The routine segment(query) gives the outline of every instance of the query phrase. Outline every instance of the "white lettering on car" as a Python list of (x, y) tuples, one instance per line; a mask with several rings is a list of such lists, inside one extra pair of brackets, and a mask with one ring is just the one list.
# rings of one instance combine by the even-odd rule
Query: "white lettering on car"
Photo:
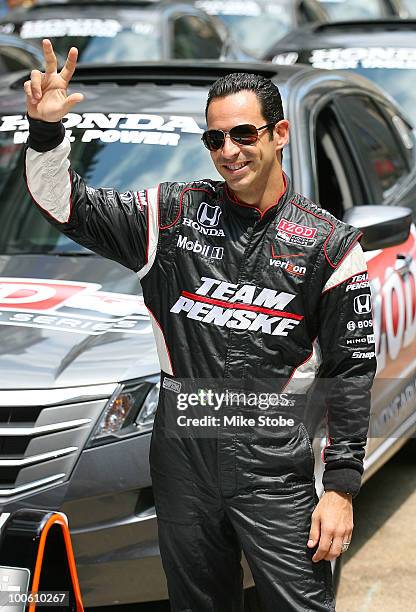
[(151, 327), (147, 310), (144, 305), (143, 298), (133, 295), (101, 291), (101, 284), (44, 279), (8, 278), (2, 277), (0, 281), (0, 325), (32, 327), (93, 335), (97, 335), (106, 332), (127, 332), (137, 334), (151, 333)]
[[(63, 120), (66, 130), (66, 134), (72, 143), (76, 140), (87, 142), (99, 141), (106, 143), (136, 144), (170, 146), (178, 146), (182, 133), (199, 134), (203, 131), (193, 117), (172, 115), (165, 117), (156, 114), (120, 113), (85, 113), (81, 114), (75, 113), (69, 113)], [(27, 119), (22, 115), (1, 116), (0, 125), (0, 131), (7, 132), (14, 132), (14, 144), (23, 144), (27, 142), (29, 125)]]
[(20, 37), (24, 39), (31, 38), (49, 38), (69, 36), (94, 37), (100, 37), (111, 38), (116, 36), (122, 29), (121, 23), (114, 19), (103, 19), (68, 18), (64, 19), (50, 19), (28, 20), (23, 22), (20, 32)]
[(377, 276), (371, 279), (370, 283), (373, 296), (373, 307), (374, 327), (376, 342), (376, 349), (379, 373), (386, 367), (388, 359), (395, 360), (400, 355), (400, 351), (415, 341), (416, 337), (416, 297), (415, 293), (416, 279), (416, 263), (412, 261), (407, 275), (402, 277), (394, 271), (390, 265), (384, 269), (384, 277)]
[(311, 65), (317, 68), (330, 69), (356, 69), (360, 67), (369, 69), (374, 68), (397, 69), (416, 69), (416, 48), (400, 47), (351, 47), (347, 48), (313, 49), (309, 61)]

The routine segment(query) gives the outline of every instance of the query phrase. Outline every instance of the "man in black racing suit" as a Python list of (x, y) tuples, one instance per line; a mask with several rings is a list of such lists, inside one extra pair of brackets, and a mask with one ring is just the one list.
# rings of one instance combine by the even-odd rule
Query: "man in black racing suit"
[[(138, 273), (153, 326), (162, 372), (161, 392), (152, 439), (150, 460), (158, 522), (161, 554), (172, 608), (175, 612), (236, 612), (242, 610), (241, 549), (249, 562), (264, 611), (326, 611), (335, 609), (329, 562), (347, 548), (352, 534), (352, 500), (360, 486), (369, 415), (370, 391), (375, 368), (373, 336), (363, 334), (362, 320), (371, 326), (371, 304), (366, 263), (359, 243), (360, 233), (295, 192), (281, 169), (281, 152), (288, 139), (288, 123), (283, 117), (280, 94), (269, 80), (249, 74), (228, 75), (215, 83), (209, 92), (204, 142), (225, 182), (206, 180), (190, 183), (161, 183), (157, 188), (122, 193), (89, 187), (69, 166), (70, 145), (60, 120), (83, 96), (66, 92), (76, 64), (76, 49), (72, 48), (59, 75), (51, 43), (44, 40), (46, 75), (34, 70), (25, 85), (30, 131), (26, 160), (26, 180), (34, 202), (49, 221), (69, 237), (104, 256), (115, 260)], [(274, 424), (265, 435), (255, 425), (241, 436), (231, 427), (219, 427), (221, 434), (203, 436), (184, 434), (170, 426), (176, 419), (175, 402), (190, 381), (219, 380), (235, 389), (265, 388), (289, 392), (298, 383), (309, 389), (318, 376), (336, 382), (327, 395), (328, 443), (325, 449), (324, 494), (319, 502), (314, 487), (314, 463), (309, 434), (302, 419), (283, 432)], [(240, 414), (258, 417), (258, 408)]]

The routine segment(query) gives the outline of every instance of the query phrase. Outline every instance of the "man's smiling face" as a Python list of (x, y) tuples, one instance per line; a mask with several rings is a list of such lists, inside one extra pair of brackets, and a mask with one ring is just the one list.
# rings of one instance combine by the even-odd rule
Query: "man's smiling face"
[[(257, 142), (252, 145), (237, 145), (227, 134), (223, 147), (216, 151), (209, 152), (217, 170), (235, 194), (242, 200), (248, 203), (254, 203), (261, 194), (266, 184), (278, 177), (281, 172), (279, 161), (279, 150), (283, 147), (282, 138), (278, 128), (274, 128), (272, 139), (268, 129), (260, 130)], [(208, 107), (207, 120), (208, 129), (217, 129), (227, 131), (238, 125), (251, 124), (259, 128), (268, 123), (262, 113), (260, 103), (255, 93), (251, 91), (244, 90), (227, 96), (212, 99)], [(276, 124), (287, 131), (288, 123), (284, 120)]]

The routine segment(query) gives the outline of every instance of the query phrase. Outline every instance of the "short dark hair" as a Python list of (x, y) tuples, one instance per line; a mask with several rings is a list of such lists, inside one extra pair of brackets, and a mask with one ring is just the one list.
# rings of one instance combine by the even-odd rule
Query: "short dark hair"
[(207, 118), (209, 105), (213, 99), (224, 97), (243, 91), (253, 91), (256, 95), (260, 105), (262, 113), (267, 123), (276, 123), (284, 119), (283, 107), (280, 92), (277, 86), (269, 79), (257, 74), (249, 73), (231, 73), (217, 79), (210, 88), (208, 94), (205, 112), (206, 120)]

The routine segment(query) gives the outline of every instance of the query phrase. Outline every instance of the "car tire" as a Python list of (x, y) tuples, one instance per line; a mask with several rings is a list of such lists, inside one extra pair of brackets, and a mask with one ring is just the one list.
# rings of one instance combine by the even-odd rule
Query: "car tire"
[(252, 587), (253, 588), (245, 589), (244, 594), (244, 612), (262, 612), (261, 605), (258, 596), (256, 588)]
[(338, 556), (335, 560), (331, 561), (332, 574), (332, 578), (334, 594), (336, 595), (339, 587), (341, 577), (342, 569), (342, 555)]

